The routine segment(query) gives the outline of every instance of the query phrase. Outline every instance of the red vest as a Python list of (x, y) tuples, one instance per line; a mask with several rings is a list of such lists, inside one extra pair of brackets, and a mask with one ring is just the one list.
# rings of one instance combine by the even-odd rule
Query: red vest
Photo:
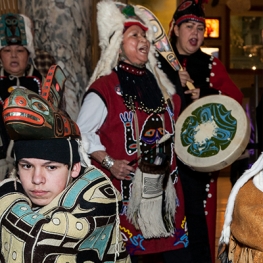
[[(106, 147), (106, 152), (114, 159), (123, 159), (131, 161), (137, 157), (136, 130), (135, 128), (134, 113), (128, 110), (125, 105), (121, 94), (119, 81), (116, 73), (112, 72), (110, 75), (102, 77), (93, 83), (89, 89), (89, 92), (94, 92), (100, 96), (107, 107), (108, 113), (104, 123), (98, 131), (102, 144)], [(182, 189), (179, 177), (176, 172), (176, 165), (175, 154), (173, 148), (172, 138), (165, 152), (169, 152), (171, 164), (171, 174), (176, 191), (177, 197), (176, 223), (176, 231), (173, 237), (165, 238), (160, 238), (144, 239), (140, 231), (136, 230), (132, 224), (127, 220), (126, 216), (127, 206), (131, 192), (132, 184), (131, 178), (121, 181), (113, 178), (113, 185), (121, 192), (123, 200), (123, 208), (120, 217), (122, 234), (126, 244), (126, 248), (131, 255), (150, 254), (182, 248), (188, 246), (188, 241), (187, 230), (184, 213), (184, 206)], [(140, 110), (136, 110), (136, 114), (138, 119), (138, 123), (141, 152), (147, 151), (153, 141), (154, 141), (165, 133), (170, 133), (174, 138), (174, 132), (172, 122), (172, 118), (166, 110), (163, 114), (148, 114)], [(173, 95), (174, 110), (175, 120), (179, 114), (180, 104), (180, 99), (178, 95)], [(102, 169), (101, 165), (94, 161), (94, 165), (101, 169), (110, 177), (109, 171)], [(164, 122), (164, 130), (162, 129)]]

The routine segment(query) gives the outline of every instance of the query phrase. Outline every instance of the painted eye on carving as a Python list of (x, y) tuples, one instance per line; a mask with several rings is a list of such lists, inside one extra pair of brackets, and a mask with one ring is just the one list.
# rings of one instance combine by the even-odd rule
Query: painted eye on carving
[(32, 105), (33, 109), (39, 112), (39, 111), (46, 115), (50, 114), (49, 113), (49, 110), (47, 106), (40, 101), (34, 100), (36, 101), (33, 101)]
[(15, 103), (19, 106), (26, 106), (27, 104), (27, 102), (25, 98), (21, 96), (17, 96), (15, 99)]

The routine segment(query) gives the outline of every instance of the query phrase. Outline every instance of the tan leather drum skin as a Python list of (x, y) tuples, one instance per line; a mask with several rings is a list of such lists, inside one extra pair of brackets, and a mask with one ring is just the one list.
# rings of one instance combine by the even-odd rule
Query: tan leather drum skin
[(175, 150), (180, 160), (190, 167), (194, 170), (202, 172), (210, 172), (220, 170), (228, 166), (241, 156), (249, 141), (250, 135), (250, 124), (246, 114), (242, 106), (236, 101), (228, 96), (220, 95), (210, 95), (197, 100), (187, 107), (178, 118), (175, 127)]

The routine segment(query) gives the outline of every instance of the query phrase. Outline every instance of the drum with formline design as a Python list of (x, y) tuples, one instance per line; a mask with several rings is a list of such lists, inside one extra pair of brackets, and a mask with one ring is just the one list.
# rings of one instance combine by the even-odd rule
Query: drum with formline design
[(198, 99), (187, 107), (181, 114), (177, 120), (175, 127), (175, 150), (179, 159), (194, 170), (202, 172), (210, 172), (220, 170), (228, 166), (238, 159), (246, 148), (250, 137), (250, 124), (246, 114), (242, 106), (236, 101), (228, 96), (220, 95), (212, 95)]

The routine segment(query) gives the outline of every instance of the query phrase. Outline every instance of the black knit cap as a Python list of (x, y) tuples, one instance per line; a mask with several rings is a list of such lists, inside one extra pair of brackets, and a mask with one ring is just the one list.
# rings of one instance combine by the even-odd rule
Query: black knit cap
[(205, 15), (203, 7), (202, 0), (185, 0), (179, 5), (173, 16), (174, 21), (176, 25), (179, 25), (184, 22), (193, 21), (199, 22), (204, 24), (205, 26)]
[(46, 80), (42, 89), (42, 94), (38, 94), (28, 89), (20, 88), (16, 88), (5, 101), (3, 108), (3, 117), (6, 129), (10, 139), (14, 140), (14, 153), (17, 161), (23, 158), (34, 158), (58, 162), (68, 164), (73, 164), (79, 162), (80, 158), (78, 150), (78, 142), (81, 138), (80, 130), (77, 125), (66, 112), (58, 108), (61, 100), (61, 94), (59, 87), (62, 87), (64, 82), (61, 81), (64, 76), (63, 72), (58, 66), (54, 65), (50, 69), (47, 75)]
[(57, 139), (35, 140), (21, 140), (15, 141), (14, 146), (14, 151), (17, 162), (23, 158), (34, 158), (52, 161), (66, 164), (70, 164), (71, 160), (70, 155), (70, 146), (72, 150), (72, 164), (80, 162), (80, 157), (78, 151), (78, 144), (75, 140), (61, 139), (55, 138)]

